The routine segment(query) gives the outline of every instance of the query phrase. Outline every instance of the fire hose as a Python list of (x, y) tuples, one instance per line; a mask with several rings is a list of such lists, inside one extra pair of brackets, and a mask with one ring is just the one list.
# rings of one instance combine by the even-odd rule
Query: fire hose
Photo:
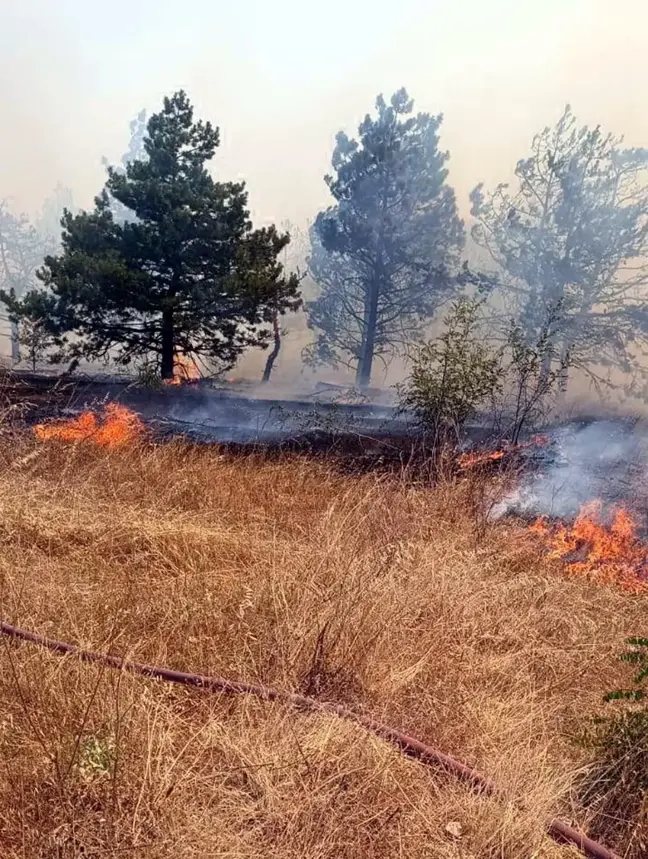
[[(71, 655), (83, 662), (100, 664), (112, 668), (163, 681), (197, 688), (210, 693), (241, 694), (253, 696), (266, 701), (277, 701), (304, 711), (333, 715), (356, 723), (395, 746), (405, 755), (428, 766), (437, 767), (465, 782), (474, 790), (484, 795), (501, 797), (502, 793), (489, 778), (468, 765), (398, 730), (355, 712), (344, 705), (321, 701), (296, 693), (283, 692), (274, 688), (184, 672), (130, 661), (114, 655), (86, 650), (69, 643), (54, 640), (0, 621), (0, 633), (10, 638), (34, 644), (60, 655)], [(556, 842), (573, 844), (589, 859), (621, 859), (618, 855), (560, 820), (552, 819), (546, 823), (546, 831)]]

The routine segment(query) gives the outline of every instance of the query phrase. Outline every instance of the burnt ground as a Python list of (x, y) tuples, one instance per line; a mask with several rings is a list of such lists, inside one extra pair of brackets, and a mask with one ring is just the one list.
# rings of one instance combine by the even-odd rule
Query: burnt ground
[(317, 403), (306, 399), (277, 399), (245, 396), (244, 391), (199, 383), (157, 388), (142, 387), (115, 377), (89, 377), (67, 378), (23, 373), (5, 374), (0, 384), (0, 393), (6, 401), (22, 406), (24, 419), (30, 423), (50, 418), (63, 417), (112, 401), (121, 403), (136, 411), (146, 420), (166, 425), (168, 432), (187, 433), (198, 440), (213, 441), (268, 441), (310, 428), (356, 427), (365, 431), (387, 427), (394, 429), (402, 424), (391, 407), (374, 404)]
[[(305, 399), (292, 400), (252, 397), (237, 389), (217, 388), (208, 383), (149, 389), (112, 377), (88, 377), (64, 378), (16, 372), (0, 377), (0, 398), (22, 424), (30, 425), (48, 419), (71, 417), (86, 408), (97, 408), (109, 401), (119, 402), (139, 413), (156, 438), (183, 437), (195, 443), (217, 444), (235, 455), (260, 454), (272, 457), (290, 452), (330, 459), (348, 471), (386, 470), (431, 478), (439, 448), (389, 406), (373, 403), (323, 403)], [(624, 503), (631, 497), (635, 508), (648, 521), (648, 436), (644, 422), (626, 419), (605, 420), (593, 416), (558, 423), (544, 430), (549, 442), (541, 447), (530, 446), (501, 459), (477, 465), (481, 473), (515, 466), (521, 473), (517, 489), (496, 508), (495, 515), (513, 514), (573, 517), (583, 503), (598, 497), (610, 504)], [(463, 445), (470, 448), (487, 445), (491, 435), (486, 422), (468, 427)]]
[[(48, 420), (73, 417), (88, 408), (97, 409), (107, 402), (119, 402), (140, 414), (155, 438), (183, 437), (192, 442), (218, 445), (234, 455), (260, 454), (270, 458), (290, 452), (325, 458), (349, 471), (359, 472), (376, 469), (429, 477), (438, 447), (392, 407), (376, 403), (317, 402), (312, 399), (282, 399), (251, 397), (242, 390), (222, 388), (200, 383), (154, 389), (141, 387), (114, 377), (84, 377), (66, 378), (16, 372), (0, 377), (0, 396), (23, 426)], [(475, 426), (470, 430), (470, 443), (482, 443), (488, 435), (487, 429)]]

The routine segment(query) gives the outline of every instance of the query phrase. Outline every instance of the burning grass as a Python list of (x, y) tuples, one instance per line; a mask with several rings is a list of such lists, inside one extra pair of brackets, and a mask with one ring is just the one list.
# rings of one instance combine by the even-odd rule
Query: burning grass
[(597, 499), (583, 507), (573, 524), (558, 523), (550, 524), (546, 518), (539, 518), (530, 527), (531, 532), (540, 536), (549, 548), (548, 558), (564, 562), (564, 569), (571, 574), (585, 577), (597, 583), (617, 585), (632, 593), (648, 594), (648, 547), (636, 536), (637, 526), (632, 515), (623, 507), (612, 512), (609, 525), (602, 520), (603, 506)]
[(600, 710), (603, 693), (618, 684), (617, 655), (626, 637), (642, 631), (646, 600), (613, 587), (596, 587), (582, 577), (561, 577), (537, 540), (506, 521), (483, 531), (482, 503), (494, 486), (482, 476), (440, 484), (434, 491), (374, 476), (348, 478), (308, 458), (230, 458), (215, 448), (196, 448), (174, 442), (157, 447), (141, 439), (108, 450), (98, 444), (62, 444), (60, 435), (45, 442), (21, 436), (2, 448), (0, 563), (3, 617), (10, 622), (89, 647), (180, 669), (275, 685), (355, 706), (477, 766), (528, 809), (472, 795), (466, 788), (403, 757), (384, 742), (338, 719), (289, 711), (280, 704), (205, 695), (59, 658), (28, 646), (0, 645), (0, 855), (15, 859), (88, 855), (155, 857), (439, 857), (443, 859), (554, 859), (576, 855), (546, 838), (541, 822), (556, 813), (585, 827), (591, 822), (569, 793), (588, 756), (570, 740), (585, 718)]
[(531, 448), (543, 447), (549, 443), (548, 437), (541, 435), (536, 435), (527, 441), (516, 443), (508, 443), (495, 450), (470, 450), (460, 455), (457, 459), (457, 464), (460, 469), (464, 470), (491, 463), (499, 462), (524, 450)]
[(98, 417), (95, 411), (88, 410), (81, 413), (77, 418), (38, 424), (34, 428), (34, 434), (39, 441), (55, 439), (65, 442), (91, 442), (102, 447), (113, 448), (131, 444), (144, 435), (144, 425), (137, 414), (126, 407), (115, 403), (108, 403), (105, 408), (103, 418)]
[(201, 374), (197, 364), (187, 356), (179, 355), (175, 357), (173, 377), (169, 380), (165, 380), (165, 384), (175, 386), (179, 386), (185, 384), (195, 384), (200, 380)]

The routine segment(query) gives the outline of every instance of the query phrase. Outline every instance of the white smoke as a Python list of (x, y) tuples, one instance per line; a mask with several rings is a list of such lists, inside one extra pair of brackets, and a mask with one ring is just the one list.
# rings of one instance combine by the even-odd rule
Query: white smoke
[(645, 477), (648, 473), (648, 444), (644, 427), (635, 422), (600, 420), (588, 424), (576, 422), (549, 431), (550, 443), (547, 448), (547, 464), (541, 471), (528, 475), (516, 490), (507, 496), (492, 509), (491, 517), (495, 519), (507, 514), (540, 515), (569, 519), (575, 517), (582, 505), (594, 499), (601, 499), (607, 507), (633, 500), (640, 503)]

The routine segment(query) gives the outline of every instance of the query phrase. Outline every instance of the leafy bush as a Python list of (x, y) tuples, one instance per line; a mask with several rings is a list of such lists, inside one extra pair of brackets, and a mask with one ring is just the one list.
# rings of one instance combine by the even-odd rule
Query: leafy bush
[(483, 342), (478, 330), (479, 313), (483, 300), (460, 298), (452, 304), (444, 325), (445, 330), (436, 342), (432, 341), (420, 347), (413, 357), (411, 375), (407, 382), (397, 387), (401, 408), (413, 412), (423, 425), (437, 435), (451, 431), (458, 432), (470, 416), (483, 404), (494, 399), (502, 391), (502, 352), (494, 350)]
[(530, 341), (519, 324), (511, 322), (499, 348), (489, 345), (480, 324), (480, 310), (486, 299), (463, 297), (453, 303), (444, 323), (445, 330), (439, 338), (420, 347), (413, 357), (411, 375), (406, 383), (398, 387), (400, 407), (413, 413), (425, 427), (438, 435), (445, 435), (450, 428), (456, 435), (468, 419), (487, 405), (493, 416), (502, 415), (501, 430), (508, 441), (517, 443), (523, 430), (533, 426), (545, 413), (550, 396), (563, 384), (569, 362), (569, 353), (556, 354), (554, 331), (561, 309), (556, 307), (547, 312), (545, 323)]

